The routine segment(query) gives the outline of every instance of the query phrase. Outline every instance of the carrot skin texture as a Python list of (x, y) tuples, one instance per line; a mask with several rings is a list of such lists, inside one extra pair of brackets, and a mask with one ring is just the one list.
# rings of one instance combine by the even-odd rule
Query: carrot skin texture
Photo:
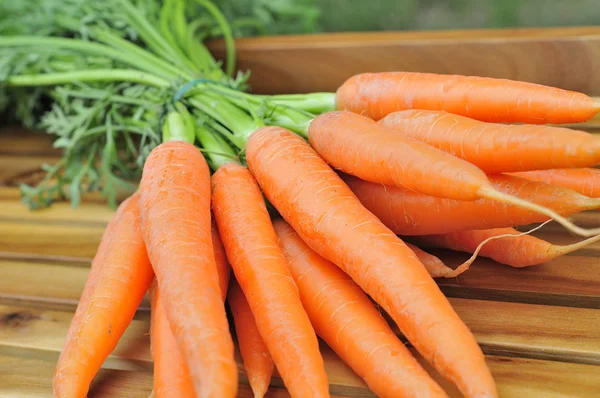
[(336, 107), (341, 110), (345, 109), (378, 120), (393, 112), (410, 109), (439, 110), (487, 122), (519, 122), (531, 124), (564, 123), (582, 122), (588, 120), (599, 111), (599, 103), (592, 98), (581, 93), (525, 82), (483, 77), (404, 72), (383, 72), (381, 73), (365, 73), (352, 76), (339, 87), (336, 93)]
[(235, 279), (231, 279), (227, 300), (233, 316), (240, 352), (245, 370), (252, 390), (255, 398), (263, 397), (267, 392), (274, 369), (274, 364), (268, 349), (261, 336), (247, 301), (239, 285)]
[(220, 290), (211, 236), (210, 189), (210, 176), (207, 163), (197, 148), (185, 142), (167, 141), (153, 149), (145, 163), (140, 188), (140, 208), (142, 229), (149, 256), (156, 275), (168, 321), (190, 371), (197, 397), (235, 397), (238, 389), (238, 376), (234, 353), (234, 346)]
[[(506, 205), (485, 199), (480, 199), (473, 201), (461, 201), (430, 196), (398, 188), (365, 181), (349, 175), (343, 175), (342, 178), (365, 207), (374, 214), (389, 228), (395, 233), (401, 235), (421, 235), (440, 234), (463, 230), (507, 227), (547, 221), (549, 217), (514, 206)], [(500, 191), (519, 197), (552, 209), (564, 216), (600, 207), (600, 201), (583, 196), (571, 190), (507, 175), (489, 176), (493, 186)]]
[(289, 392), (292, 397), (329, 397), (329, 386), (316, 334), (302, 305), (297, 287), (294, 282), (285, 259), (277, 243), (277, 237), (273, 228), (263, 197), (255, 180), (245, 167), (232, 163), (227, 163), (219, 168), (213, 175), (213, 213), (230, 263), (235, 276), (250, 306), (260, 333)]
[(248, 165), (269, 200), (309, 247), (323, 257), (341, 268), (389, 314), (416, 349), (445, 377), (456, 384), (467, 397), (497, 397), (497, 391), (481, 350), (471, 332), (458, 316), (414, 253), (391, 231), (361, 205), (356, 197), (338, 176), (303, 139), (287, 130), (276, 127), (259, 128), (249, 139), (246, 152)]
[[(154, 398), (187, 397), (192, 398), (196, 397), (187, 364), (182, 356), (172, 331), (165, 312), (157, 283), (155, 278), (150, 288), (151, 306), (151, 329), (150, 334), (152, 355), (154, 363)], [(222, 244), (215, 225), (211, 225), (212, 241), (222, 300), (225, 301), (230, 275), (230, 268), (227, 262)]]
[(298, 286), (303, 304), (317, 333), (368, 385), (371, 390), (380, 397), (446, 397), (447, 395), (442, 389), (425, 371), (395, 334), (364, 292), (342, 270), (313, 251), (283, 219), (274, 220), (274, 226), (279, 238), (279, 244), (288, 261), (293, 276)]
[(64, 398), (86, 397), (93, 379), (107, 357), (114, 349), (125, 330), (130, 323), (150, 284), (153, 276), (152, 268), (148, 259), (139, 224), (138, 195), (134, 194), (120, 205), (100, 245), (82, 295), (82, 301), (70, 326), (65, 345), (60, 355), (54, 375), (53, 385), (54, 396)]
[(421, 141), (435, 148), (465, 160), (489, 174), (505, 172), (511, 172), (559, 168), (590, 167), (600, 163), (600, 138), (585, 132), (565, 128), (540, 125), (518, 125), (487, 123), (441, 111), (407, 110), (389, 114), (378, 122), (381, 126), (395, 130), (399, 133)]
[(167, 318), (162, 301), (157, 283), (154, 281), (150, 289), (151, 307), (151, 325), (150, 329), (151, 351), (154, 364), (153, 383), (154, 398), (167, 398), (172, 397), (191, 398), (195, 398), (194, 386), (189, 372), (189, 368), (182, 355)]
[(530, 171), (524, 172), (510, 173), (511, 175), (531, 180), (559, 186), (571, 189), (585, 196), (593, 198), (600, 198), (600, 169), (592, 168), (573, 168), (569, 169), (554, 169)]
[(432, 147), (422, 142), (385, 127), (366, 117), (346, 111), (336, 111), (318, 115), (309, 126), (309, 141), (317, 153), (330, 165), (334, 168), (368, 181), (401, 187), (434, 196), (465, 200), (473, 200), (479, 198), (478, 191), (481, 186), (488, 183), (486, 174), (470, 163)]

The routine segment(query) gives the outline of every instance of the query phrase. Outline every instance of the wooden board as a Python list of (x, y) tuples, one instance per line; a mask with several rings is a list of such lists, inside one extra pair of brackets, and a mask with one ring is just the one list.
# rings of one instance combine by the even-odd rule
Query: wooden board
[[(237, 41), (238, 69), (252, 71), (250, 83), (254, 91), (262, 93), (283, 93), (324, 91), (333, 92), (346, 79), (356, 73), (384, 71), (410, 71), (472, 75), (514, 79), (549, 85), (583, 92), (593, 95), (600, 95), (600, 77), (597, 72), (600, 65), (600, 27), (563, 27), (553, 28), (404, 32), (343, 33), (315, 35), (287, 36), (275, 38), (245, 38)], [(220, 58), (224, 57), (223, 42), (215, 42), (211, 48)]]
[[(479, 259), (468, 272), (458, 278), (438, 281), (441, 287), (460, 316), (471, 329), (483, 349), (503, 397), (543, 396), (548, 397), (575, 396), (579, 397), (596, 396), (600, 386), (600, 243), (586, 249), (539, 266), (521, 270), (503, 266), (486, 259)], [(32, 212), (20, 203), (13, 170), (35, 170), (34, 160), (57, 158), (46, 137), (24, 133), (0, 135), (0, 142), (19, 149), (13, 154), (0, 154), (0, 161), (7, 165), (0, 179), (0, 397), (50, 397), (53, 366), (61, 349), (68, 326), (89, 271), (89, 266), (106, 224), (114, 212), (93, 195), (75, 210), (67, 203), (58, 203), (49, 209)], [(152, 386), (152, 364), (148, 347), (149, 306), (146, 298), (117, 348), (106, 362), (91, 391), (91, 397), (146, 397)], [(323, 343), (322, 350), (334, 396), (369, 397), (373, 395), (361, 380)], [(539, 234), (555, 243), (565, 243), (578, 239), (564, 233), (560, 227), (552, 227)], [(587, 212), (577, 215), (577, 222), (583, 225), (598, 225), (598, 212)], [(457, 264), (467, 257), (463, 254), (438, 250), (438, 255), (450, 264)], [(287, 397), (282, 380), (276, 375), (268, 396)], [(240, 397), (251, 396), (243, 370), (240, 364)], [(425, 365), (451, 396), (460, 396), (456, 390)], [(33, 148), (31, 157), (27, 155), (27, 147)]]
[[(72, 209), (68, 203), (59, 203), (46, 210), (31, 212), (19, 202), (18, 184), (39, 182), (41, 163), (56, 163), (61, 153), (52, 147), (51, 136), (20, 130), (0, 129), (0, 397), (52, 397), (52, 373), (89, 270), (89, 266), (106, 224), (113, 213), (96, 193), (88, 194), (79, 209)], [(600, 395), (600, 243), (545, 264), (525, 269), (513, 269), (486, 259), (478, 259), (469, 271), (457, 278), (439, 281), (439, 285), (463, 320), (470, 327), (485, 353), (502, 397), (595, 397)], [(332, 91), (351, 74), (367, 71), (406, 70), (471, 74), (526, 80), (600, 95), (600, 77), (595, 73), (600, 62), (600, 28), (529, 29), (508, 31), (419, 32), (321, 35), (279, 38), (246, 39), (238, 41), (240, 68), (253, 70), (251, 83), (257, 92), (287, 92)], [(152, 388), (152, 363), (148, 347), (149, 307), (146, 297), (124, 336), (96, 379), (89, 397), (147, 397)], [(373, 397), (364, 383), (329, 347), (321, 345), (333, 396), (338, 397)], [(549, 225), (537, 235), (558, 244), (571, 242), (578, 239), (565, 233), (560, 226)], [(576, 223), (585, 227), (600, 226), (600, 212), (585, 212), (572, 217)], [(281, 378), (275, 374), (268, 397), (288, 397)], [(468, 256), (441, 250), (435, 252), (448, 264), (458, 264)], [(252, 397), (243, 368), (239, 363), (240, 397)], [(453, 398), (461, 395), (428, 366), (424, 365)], [(574, 127), (596, 133), (600, 131), (600, 118)], [(214, 43), (213, 50), (219, 55), (220, 43)]]

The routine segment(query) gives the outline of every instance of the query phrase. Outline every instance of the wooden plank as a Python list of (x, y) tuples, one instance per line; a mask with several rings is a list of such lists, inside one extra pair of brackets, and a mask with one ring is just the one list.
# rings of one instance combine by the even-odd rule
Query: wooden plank
[[(43, 263), (23, 261), (0, 260), (0, 302), (7, 304), (13, 304), (53, 310), (74, 311), (77, 305), (89, 273), (89, 263)], [(139, 306), (141, 311), (138, 318), (148, 317), (149, 303), (148, 295)]]
[(47, 225), (34, 223), (27, 223), (10, 221), (8, 222), (0, 222), (0, 252), (7, 252), (29, 254), (37, 254), (54, 256), (93, 257), (104, 230), (102, 226), (95, 227), (87, 225), (83, 226), (62, 224), (55, 225), (51, 224)]
[(43, 177), (43, 173), (40, 167), (44, 164), (55, 164), (59, 159), (58, 157), (46, 156), (41, 156), (33, 155), (29, 156), (3, 155), (0, 158), (0, 185), (18, 186), (21, 183), (31, 183), (34, 181), (40, 181)]
[(42, 209), (31, 210), (25, 205), (13, 199), (6, 200), (0, 199), (0, 221), (4, 222), (8, 221), (11, 222), (45, 224), (89, 226), (96, 227), (105, 227), (108, 222), (116, 211), (104, 203), (85, 202), (80, 204), (77, 208), (73, 208), (69, 202), (65, 201), (54, 203), (51, 207)]
[[(42, 282), (35, 276), (41, 272), (54, 276), (53, 266), (82, 265), (87, 267), (94, 255), (104, 230), (104, 225), (112, 213), (99, 204), (83, 204), (75, 213), (65, 204), (60, 204), (48, 210), (31, 212), (14, 210), (7, 214), (3, 212), (6, 207), (0, 199), (0, 256), (5, 262), (0, 263), (0, 270), (4, 269), (3, 279), (7, 286), (27, 286), (27, 289), (12, 288), (10, 295), (3, 298), (12, 302), (23, 300), (29, 301), (40, 299), (52, 308), (72, 307), (82, 287), (83, 276), (73, 280), (79, 282), (71, 288), (69, 299), (59, 297), (57, 301), (50, 301), (53, 291), (39, 297), (26, 292), (45, 288), (42, 283), (37, 288), (24, 282), (28, 279), (34, 283)], [(595, 308), (600, 308), (600, 259), (600, 243), (591, 247), (553, 260), (547, 263), (523, 269), (516, 269), (498, 264), (488, 259), (479, 258), (465, 274), (453, 279), (438, 279), (443, 291), (449, 296)], [(468, 258), (466, 254), (447, 251), (432, 251), (450, 265), (458, 264)], [(554, 230), (538, 234), (555, 243), (563, 241), (576, 241), (581, 238), (565, 235), (563, 231)], [(88, 272), (65, 267), (59, 272)], [(22, 216), (13, 219), (10, 215), (25, 212)]]
[[(541, 359), (550, 359), (571, 362), (596, 364), (600, 366), (600, 336), (597, 332), (600, 328), (600, 310), (593, 309), (538, 305), (520, 303), (454, 298), (450, 298), (451, 303), (460, 317), (472, 331), (486, 353), (492, 354), (511, 355)], [(53, 319), (52, 323), (40, 327), (39, 334), (34, 332), (29, 343), (25, 334), (19, 333), (11, 335), (9, 329), (3, 333), (0, 326), (0, 345), (26, 347), (32, 342), (35, 344), (48, 342), (53, 349), (60, 349), (59, 342), (68, 326), (70, 312), (64, 312), (11, 305), (0, 305), (0, 325), (9, 321), (14, 318), (35, 319), (34, 325), (46, 324), (48, 319)], [(146, 322), (147, 318), (136, 322)]]
[[(562, 27), (550, 28), (409, 32), (390, 32), (348, 33), (271, 37), (248, 38), (236, 40), (238, 68), (242, 70), (251, 70), (250, 84), (256, 93), (285, 93), (326, 91), (333, 92), (347, 78), (358, 73), (396, 70), (486, 76), (527, 81), (583, 92), (593, 95), (600, 95), (600, 77), (596, 72), (600, 64), (600, 27)], [(224, 58), (223, 43), (218, 41), (211, 44), (211, 49), (218, 58)]]
[[(72, 317), (72, 312), (51, 311), (22, 307), (0, 306), (0, 355), (25, 356), (53, 362), (57, 360)], [(134, 371), (152, 371), (152, 364), (149, 346), (149, 320), (133, 320), (112, 354), (104, 363), (104, 368)], [(322, 351), (331, 387), (332, 393), (336, 394), (357, 396), (372, 396), (365, 389), (365, 383), (328, 348), (324, 344)], [(284, 387), (280, 377), (276, 373), (273, 386)], [(238, 364), (243, 381), (245, 377), (238, 354)]]
[(519, 303), (452, 298), (450, 302), (460, 317), (469, 327), (486, 353), (554, 360), (600, 365), (600, 310), (593, 309), (538, 305)]
[[(436, 279), (445, 295), (453, 297), (474, 298), (542, 304), (593, 308), (600, 309), (600, 260), (596, 257), (589, 257), (575, 255), (559, 257), (547, 263), (525, 268), (518, 269), (499, 264), (492, 260), (479, 257), (466, 273), (456, 278), (448, 279)], [(443, 259), (449, 266), (461, 263), (467, 259), (470, 255), (440, 250), (427, 250)]]
[[(10, 356), (0, 356), (0, 396), (7, 398), (52, 398), (52, 380), (55, 363), (32, 358), (22, 358)], [(109, 369), (102, 369), (96, 377), (89, 394), (88, 398), (146, 398), (152, 390), (153, 384), (153, 373), (128, 371)], [(264, 398), (289, 398), (287, 390), (271, 386)], [(249, 398), (254, 397), (248, 384), (240, 384), (238, 392), (238, 398)]]
[(53, 147), (53, 142), (56, 137), (41, 131), (35, 131), (18, 126), (5, 127), (0, 128), (0, 155), (41, 156), (60, 156), (61, 150)]
[[(597, 366), (498, 356), (488, 356), (487, 360), (503, 397), (522, 397), (524, 393), (534, 392), (540, 396), (561, 396), (560, 394), (578, 394), (575, 396), (590, 396), (600, 384), (600, 373)], [(16, 307), (0, 306), (0, 358), (10, 356), (51, 363), (56, 362), (72, 313), (39, 310)], [(152, 371), (152, 364), (148, 344), (148, 321), (134, 320), (120, 341), (114, 352), (104, 364), (104, 368), (119, 371), (112, 374), (120, 374), (125, 371), (146, 373)], [(322, 344), (321, 348), (333, 393), (355, 397), (374, 396), (367, 390), (365, 385), (326, 345)], [(461, 396), (426, 365), (426, 368), (441, 385), (448, 391), (450, 396), (455, 397)], [(31, 374), (18, 368), (14, 372), (22, 379), (32, 378)], [(277, 373), (272, 384), (277, 387), (284, 387)], [(240, 381), (247, 382), (240, 364)], [(413, 354), (423, 363), (422, 359), (413, 350)], [(2, 376), (5, 372), (0, 372), (0, 382)], [(0, 370), (3, 363), (0, 359)]]

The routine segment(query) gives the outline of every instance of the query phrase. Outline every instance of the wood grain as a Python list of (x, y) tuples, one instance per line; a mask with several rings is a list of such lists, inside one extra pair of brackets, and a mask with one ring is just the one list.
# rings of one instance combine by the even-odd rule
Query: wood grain
[[(4, 398), (52, 398), (52, 377), (55, 363), (32, 358), (21, 358), (9, 356), (0, 356), (0, 395)], [(96, 377), (89, 394), (89, 398), (147, 398), (152, 389), (153, 381), (152, 373), (107, 369), (102, 369)], [(275, 387), (271, 387), (264, 398), (289, 398), (289, 395), (285, 389)], [(250, 398), (254, 397), (248, 384), (241, 384), (238, 391), (238, 398)], [(332, 398), (341, 398), (341, 396), (332, 396)]]
[[(593, 366), (498, 356), (488, 356), (488, 363), (504, 396), (522, 397), (521, 393), (534, 391), (538, 393), (551, 392), (559, 393), (576, 392), (582, 396), (589, 396), (600, 383), (600, 372)], [(58, 356), (72, 313), (57, 311), (45, 311), (31, 308), (4, 306), (0, 306), (0, 358), (15, 356), (54, 363)], [(104, 364), (104, 368), (117, 371), (140, 372), (144, 373), (152, 371), (152, 364), (149, 350), (147, 333), (149, 325), (147, 320), (133, 320), (114, 352)], [(364, 383), (323, 343), (321, 347), (333, 393), (355, 397), (373, 396), (366, 388)], [(432, 372), (430, 366), (425, 366), (452, 396), (459, 396), (454, 389)], [(277, 373), (272, 384), (277, 387), (284, 386)], [(570, 383), (569, 379), (574, 371), (578, 372), (577, 380), (581, 383)], [(239, 365), (241, 381), (246, 381), (241, 365)], [(24, 378), (28, 372), (18, 371)], [(39, 380), (39, 376), (33, 375), (35, 380)]]
[[(333, 92), (346, 79), (356, 73), (399, 70), (484, 76), (513, 79), (549, 85), (596, 95), (600, 94), (600, 76), (596, 73), (600, 64), (600, 27), (575, 27), (567, 28), (477, 30), (447, 31), (348, 33), (239, 39), (236, 43), (239, 70), (251, 70), (250, 84), (256, 93), (284, 93), (326, 91)], [(223, 42), (215, 42), (210, 47), (218, 58), (224, 58)]]
[[(436, 280), (443, 291), (447, 296), (486, 299), (494, 300), (581, 307), (600, 309), (600, 258), (578, 255), (560, 257), (544, 264), (521, 269), (517, 269), (497, 263), (492, 260), (479, 257), (466, 273), (456, 278)], [(446, 263), (452, 265), (463, 263), (470, 255), (441, 250), (428, 250), (439, 257)]]

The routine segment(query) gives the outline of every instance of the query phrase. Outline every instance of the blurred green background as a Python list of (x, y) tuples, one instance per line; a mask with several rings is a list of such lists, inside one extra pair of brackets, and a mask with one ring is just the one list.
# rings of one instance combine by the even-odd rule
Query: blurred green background
[[(238, 21), (241, 35), (269, 34), (283, 34), (352, 31), (413, 30), (457, 29), (482, 28), (569, 26), (594, 25), (600, 23), (600, 0), (595, 0), (219, 0), (215, 2), (234, 20), (246, 15), (247, 19)], [(259, 20), (260, 32), (249, 27)]]

